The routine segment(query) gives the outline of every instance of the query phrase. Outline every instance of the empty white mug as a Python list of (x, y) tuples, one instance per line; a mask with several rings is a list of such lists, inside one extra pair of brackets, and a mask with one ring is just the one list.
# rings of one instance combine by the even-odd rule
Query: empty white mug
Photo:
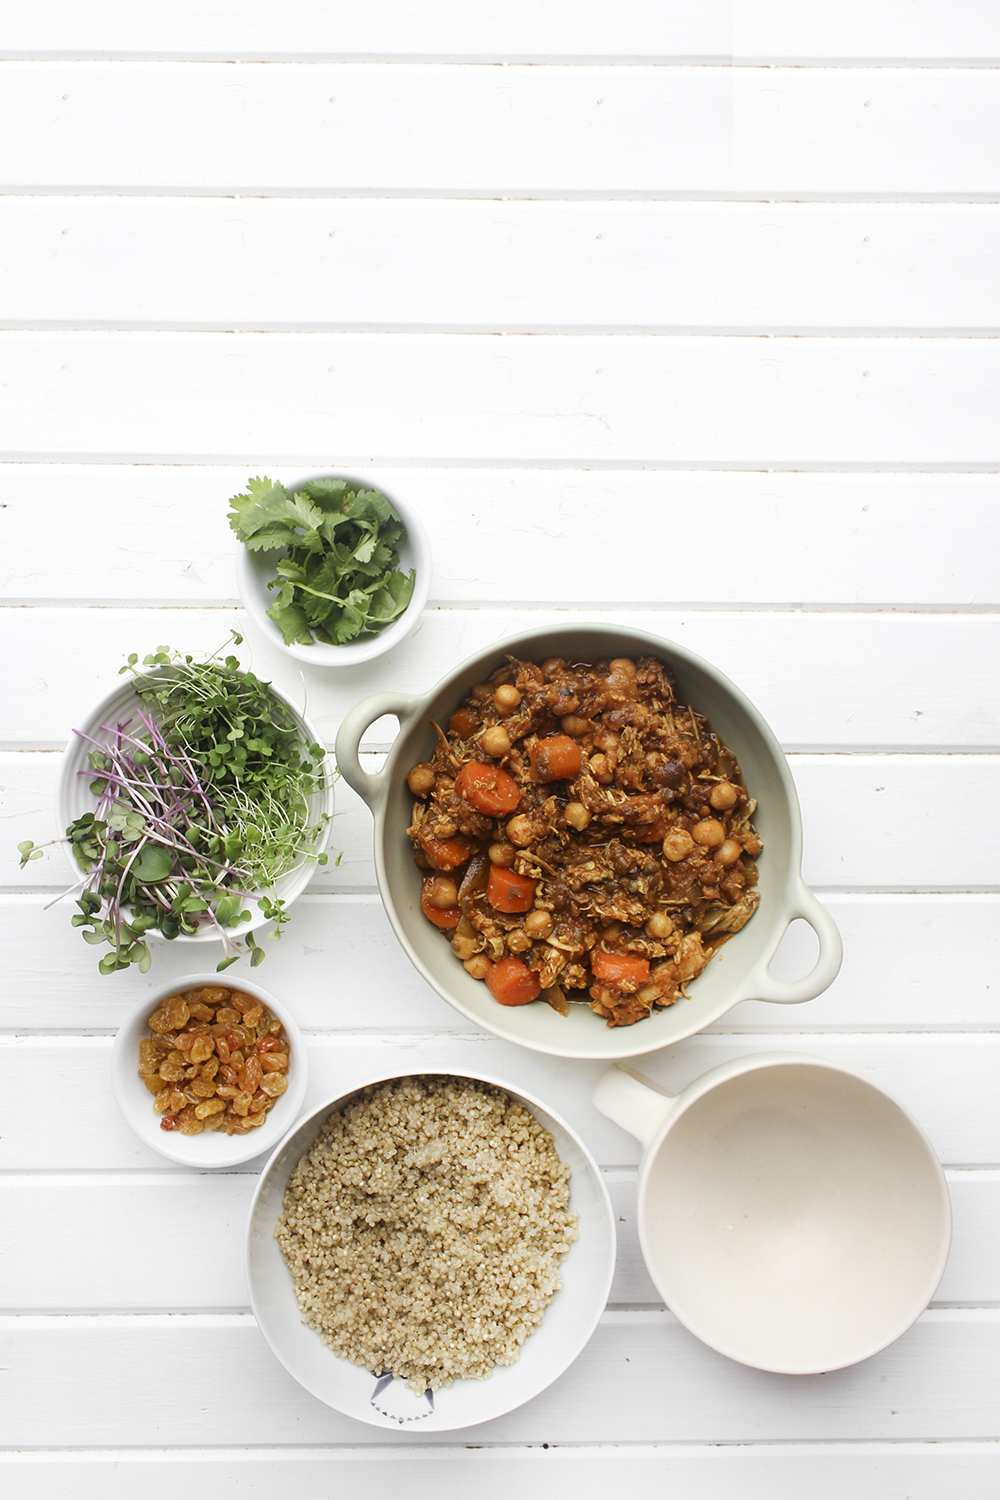
[(614, 1064), (600, 1077), (593, 1097), (598, 1109), (644, 1144), (638, 1183), (638, 1224), (641, 1249), (651, 1277), (670, 1310), (697, 1338), (734, 1360), (772, 1372), (807, 1374), (840, 1368), (875, 1354), (907, 1330), (928, 1304), (940, 1281), (951, 1244), (951, 1206), (942, 1168), (925, 1134), (901, 1105), (858, 1075), (834, 1063), (792, 1054), (769, 1053), (735, 1059), (704, 1074), (674, 1098), (626, 1066)]

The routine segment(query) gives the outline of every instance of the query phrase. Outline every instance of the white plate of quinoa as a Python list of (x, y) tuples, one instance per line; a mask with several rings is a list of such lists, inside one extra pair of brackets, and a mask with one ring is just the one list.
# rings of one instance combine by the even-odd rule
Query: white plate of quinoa
[(537, 1099), (483, 1074), (423, 1071), (366, 1079), (319, 1106), (283, 1139), (262, 1174), (250, 1210), (246, 1256), (248, 1288), (257, 1323), (280, 1362), (312, 1394), (344, 1414), (384, 1428), (442, 1432), (489, 1421), (525, 1403), (557, 1379), (588, 1343), (607, 1302), (615, 1264), (615, 1217), (597, 1165), (575, 1132)]

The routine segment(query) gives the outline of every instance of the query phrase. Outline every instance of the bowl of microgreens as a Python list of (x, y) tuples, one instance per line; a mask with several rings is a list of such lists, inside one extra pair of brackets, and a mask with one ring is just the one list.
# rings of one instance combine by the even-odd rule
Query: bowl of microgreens
[[(276, 938), (317, 865), (324, 864), (333, 810), (333, 771), (313, 726), (282, 692), (242, 669), (234, 656), (199, 659), (162, 647), (139, 664), (133, 653), (122, 671), (129, 679), (102, 701), (74, 733), (63, 757), (56, 806), (67, 856), (79, 879), (67, 893), (77, 897), (72, 921), (89, 944), (111, 948), (99, 960), (100, 973), (151, 967), (150, 938), (223, 945), (220, 972), (246, 954), (254, 967), (265, 958), (253, 932), (271, 922)], [(29, 841), (21, 845), (22, 864), (41, 855), (42, 847)]]
[(315, 476), (284, 485), (266, 478), (250, 478), (246, 492), (230, 499), (229, 524), (242, 544), (237, 556), (237, 579), (242, 601), (253, 623), (272, 643), (302, 661), (331, 667), (363, 663), (395, 647), (416, 627), (429, 593), (431, 570), (429, 545), (420, 519), (409, 505), (349, 476)]

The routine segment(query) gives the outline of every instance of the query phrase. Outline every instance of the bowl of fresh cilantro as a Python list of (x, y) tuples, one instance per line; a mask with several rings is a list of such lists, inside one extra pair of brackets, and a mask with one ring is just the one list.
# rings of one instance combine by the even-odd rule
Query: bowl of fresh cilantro
[(285, 484), (259, 477), (250, 479), (246, 491), (230, 499), (229, 522), (242, 545), (237, 555), (237, 578), (242, 601), (253, 623), (271, 642), (299, 660), (329, 667), (363, 663), (395, 647), (416, 627), (428, 596), (431, 574), (430, 550), (420, 518), (403, 502), (351, 476), (320, 475)]

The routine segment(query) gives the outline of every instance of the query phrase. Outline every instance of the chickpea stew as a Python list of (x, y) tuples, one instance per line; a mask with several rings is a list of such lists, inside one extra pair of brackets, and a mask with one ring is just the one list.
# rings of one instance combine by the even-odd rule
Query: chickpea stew
[(413, 766), (406, 780), (415, 800), (409, 834), (422, 878), (422, 912), (444, 935), (469, 975), (485, 982), (499, 1004), (514, 1006), (541, 999), (565, 1016), (571, 1001), (585, 1002), (611, 1026), (631, 1025), (677, 1000), (725, 940), (744, 926), (758, 906), (756, 859), (763, 847), (751, 821), (756, 804), (742, 784), (739, 765), (702, 715), (679, 699), (670, 669), (653, 657), (572, 663), (554, 657), (538, 665), (512, 658), (457, 706), (430, 759)]
[(267, 1114), (288, 1087), (290, 1046), (281, 1023), (256, 996), (220, 985), (201, 987), (171, 995), (149, 1017), (150, 1036), (140, 1041), (139, 1072), (153, 1098), (153, 1109), (162, 1116), (159, 1128), (192, 1136), (207, 1130), (242, 1136), (263, 1124)]

